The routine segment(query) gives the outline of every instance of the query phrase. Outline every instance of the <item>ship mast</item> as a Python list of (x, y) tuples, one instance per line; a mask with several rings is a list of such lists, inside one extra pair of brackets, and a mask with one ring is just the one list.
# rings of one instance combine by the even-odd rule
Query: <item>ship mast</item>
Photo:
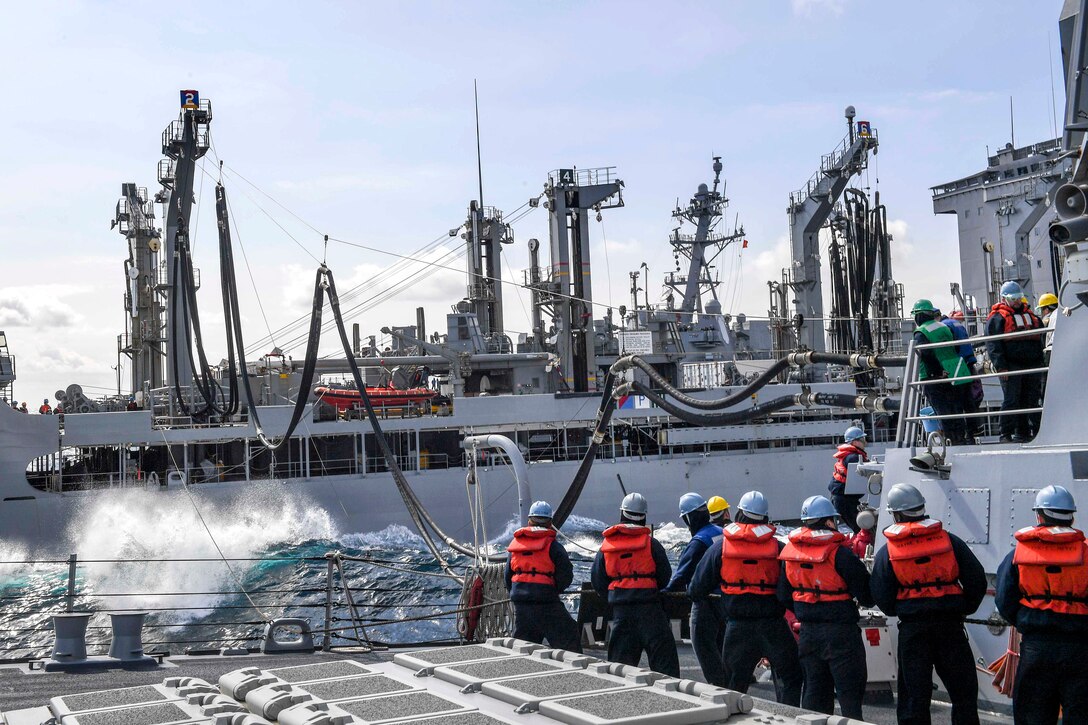
[(125, 262), (126, 284), (124, 299), (126, 330), (118, 339), (118, 352), (130, 357), (130, 391), (134, 394), (143, 390), (146, 386), (150, 389), (163, 387), (163, 350), (164, 334), (162, 318), (163, 303), (159, 296), (161, 291), (157, 271), (158, 254), (160, 247), (160, 232), (155, 226), (154, 210), (145, 187), (139, 187), (134, 183), (124, 183), (111, 226), (125, 236), (129, 249), (129, 255)]
[[(165, 252), (162, 277), (164, 290), (170, 290), (175, 282), (173, 261), (176, 255), (188, 252), (188, 238), (192, 205), (196, 163), (209, 149), (212, 114), (209, 100), (200, 100), (197, 90), (182, 90), (181, 94), (181, 112), (179, 118), (168, 125), (162, 134), (162, 152), (167, 157), (159, 162), (158, 179), (163, 188), (154, 200), (164, 204), (163, 217), (165, 224)], [(184, 331), (189, 330), (190, 318), (181, 299), (176, 300), (167, 292), (166, 297), (167, 341), (167, 362), (166, 371), (168, 383), (184, 388), (192, 385), (192, 353)], [(171, 333), (179, 336), (178, 340), (170, 341)]]
[[(704, 312), (702, 295), (707, 292), (715, 302), (720, 279), (710, 273), (712, 264), (728, 245), (744, 236), (744, 229), (740, 226), (731, 233), (723, 233), (713, 229), (729, 204), (724, 195), (724, 186), (720, 179), (722, 168), (721, 157), (715, 155), (713, 166), (714, 174), (713, 189), (702, 183), (685, 209), (677, 207), (671, 216), (679, 222), (669, 238), (679, 267), (679, 256), (689, 259), (687, 275), (669, 273), (665, 279), (665, 285), (683, 296), (680, 309), (684, 313)], [(680, 234), (680, 226), (685, 222), (695, 225), (695, 234)]]

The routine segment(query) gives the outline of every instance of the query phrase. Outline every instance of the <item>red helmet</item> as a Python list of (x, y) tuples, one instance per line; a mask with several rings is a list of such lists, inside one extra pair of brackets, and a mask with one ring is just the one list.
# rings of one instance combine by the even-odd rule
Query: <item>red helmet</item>
[(951, 313), (950, 317), (955, 320), (964, 321), (965, 317), (963, 312), (959, 310), (956, 310)]

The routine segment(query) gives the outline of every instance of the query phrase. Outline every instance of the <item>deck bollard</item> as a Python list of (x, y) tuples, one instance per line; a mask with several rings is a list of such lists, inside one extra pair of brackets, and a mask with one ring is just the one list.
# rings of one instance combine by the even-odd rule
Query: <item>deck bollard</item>
[(147, 612), (127, 612), (123, 613), (110, 613), (112, 630), (112, 637), (109, 652), (109, 657), (125, 662), (141, 662), (146, 659), (142, 639), (142, 628)]
[(84, 662), (87, 658), (85, 637), (89, 621), (93, 614), (92, 612), (67, 612), (53, 615), (53, 621), (55, 636), (54, 646), (50, 657), (54, 662), (66, 664)]

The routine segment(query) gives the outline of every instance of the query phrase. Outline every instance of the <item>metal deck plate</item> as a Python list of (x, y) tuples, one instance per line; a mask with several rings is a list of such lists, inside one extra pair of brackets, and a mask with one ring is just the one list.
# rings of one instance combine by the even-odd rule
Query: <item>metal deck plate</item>
[(570, 725), (596, 725), (634, 723), (645, 725), (652, 723), (664, 725), (693, 725), (701, 723), (711, 723), (728, 719), (732, 709), (725, 703), (718, 704), (673, 690), (669, 692), (659, 684), (653, 687), (632, 689), (542, 701), (539, 706), (540, 713)]
[(68, 715), (60, 719), (61, 725), (163, 725), (167, 723), (184, 723), (207, 722), (207, 718), (195, 717), (172, 702), (129, 707), (113, 710), (99, 710)]
[(378, 674), (308, 683), (299, 687), (319, 699), (329, 701), (363, 697), (413, 689), (410, 685), (384, 675)]
[(177, 698), (171, 698), (154, 685), (142, 686), (55, 697), (50, 700), (50, 708), (57, 717), (71, 713), (119, 707), (144, 703), (159, 702)]
[(427, 674), (432, 674), (435, 668), (440, 666), (506, 657), (525, 656), (537, 650), (545, 649), (542, 645), (530, 643), (510, 638), (495, 638), (484, 644), (439, 648), (408, 653), (399, 653), (393, 656), (393, 662), (404, 667)]
[(419, 720), (415, 721), (415, 725), (510, 725), (518, 721), (511, 719), (501, 719), (479, 712), (468, 712)]
[(364, 674), (369, 674), (373, 671), (352, 660), (336, 660), (338, 661), (265, 670), (264, 672), (277, 677), (285, 682), (292, 683), (298, 683), (342, 677), (347, 677)]
[(627, 677), (611, 674), (608, 669), (613, 666), (606, 663), (596, 663), (590, 665), (586, 671), (581, 670), (542, 674), (526, 677), (515, 677), (483, 683), (481, 687), (483, 694), (520, 707), (527, 706), (531, 709), (539, 709), (541, 700), (591, 692), (604, 692), (648, 686), (651, 682), (651, 671), (632, 668)]
[(427, 692), (412, 692), (410, 693), (335, 703), (337, 707), (354, 716), (360, 723), (374, 723), (402, 719), (416, 718), (420, 716), (446, 712), (454, 712), (467, 709), (462, 704)]

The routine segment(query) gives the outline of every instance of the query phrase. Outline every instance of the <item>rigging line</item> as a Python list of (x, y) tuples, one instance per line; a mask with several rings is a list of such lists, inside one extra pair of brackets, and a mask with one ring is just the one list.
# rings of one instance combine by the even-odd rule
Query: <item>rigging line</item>
[(269, 321), (259, 293), (243, 242), (242, 242), (237, 224), (235, 220), (235, 216), (228, 197), (226, 201), (230, 217), (230, 221), (234, 231), (234, 235), (238, 242), (252, 287), (263, 319), (270, 338), (275, 347), (275, 337), (271, 329)]
[(320, 260), (313, 254), (273, 216), (262, 206), (246, 192), (243, 187), (238, 190), (271, 221), (299, 247), (303, 252), (317, 263), (320, 264)]
[[(524, 314), (527, 320), (530, 316), (525, 304), (521, 288), (516, 288), (517, 298)], [(514, 274), (507, 257), (503, 255), (502, 260), (506, 266), (507, 272), (512, 279)]]
[[(226, 567), (238, 588), (249, 602), (252, 607), (266, 622), (272, 619), (270, 615), (261, 609), (257, 605), (226, 557), (201, 512), (189, 488), (188, 475), (186, 470), (183, 487), (196, 514), (219, 556), (221, 561)], [(166, 437), (164, 429), (160, 429), (164, 444), (175, 470), (184, 470), (177, 465), (177, 461), (169, 441)]]
[(319, 235), (325, 234), (277, 200), (255, 184), (239, 172), (233, 166), (227, 166), (231, 173), (235, 175), (289, 214), (303, 224)]
[(612, 290), (612, 281), (607, 238), (603, 219), (603, 215), (598, 214), (598, 224), (600, 225), (602, 242), (606, 266), (606, 276), (608, 284), (608, 298), (609, 308), (613, 307)]
[[(371, 277), (360, 282), (342, 296), (341, 300), (350, 300), (371, 289), (387, 276), (397, 274), (408, 268), (411, 262), (402, 260), (395, 263), (384, 269), (378, 271)], [(308, 321), (308, 316), (305, 315), (285, 324), (276, 330), (277, 334), (285, 335), (292, 334)], [(437, 238), (418, 250), (415, 254), (421, 254), (433, 250), (439, 243), (448, 238), (448, 233), (443, 233)], [(268, 337), (260, 339), (251, 344), (251, 352), (258, 350), (272, 338)]]
[[(331, 241), (355, 247), (385, 255), (412, 260), (420, 263), (443, 268), (463, 274), (463, 270), (415, 258), (355, 242), (337, 238), (329, 237)], [(549, 296), (570, 300), (583, 302), (589, 305), (608, 309), (608, 304), (555, 291), (550, 291)], [(505, 284), (525, 289), (529, 289), (528, 285), (506, 280), (498, 279), (484, 275), (478, 275), (483, 279), (498, 283)]]
[[(406, 287), (422, 281), (441, 268), (426, 268), (416, 271), (404, 279), (393, 282), (388, 288), (381, 290), (343, 313), (347, 315), (358, 315), (368, 311), (402, 293)], [(299, 344), (306, 336), (296, 334), (284, 342), (284, 349), (289, 349)], [(444, 260), (452, 254), (457, 258), (466, 252), (463, 248), (457, 247), (446, 253), (440, 260)], [(322, 325), (322, 332), (329, 331), (335, 323), (327, 322)]]

